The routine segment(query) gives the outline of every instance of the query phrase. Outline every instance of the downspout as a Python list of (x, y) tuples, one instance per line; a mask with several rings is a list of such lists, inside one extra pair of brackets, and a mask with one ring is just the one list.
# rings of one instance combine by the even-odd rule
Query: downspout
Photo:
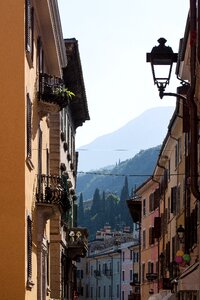
[(190, 62), (191, 84), (187, 96), (189, 105), (190, 119), (191, 138), (190, 157), (190, 167), (191, 187), (191, 191), (194, 196), (197, 200), (200, 200), (200, 194), (198, 186), (198, 152), (197, 148), (198, 134), (198, 127), (197, 108), (194, 95), (195, 95), (196, 75), (195, 71), (196, 67), (196, 1), (192, 0), (190, 0), (190, 43), (191, 53)]

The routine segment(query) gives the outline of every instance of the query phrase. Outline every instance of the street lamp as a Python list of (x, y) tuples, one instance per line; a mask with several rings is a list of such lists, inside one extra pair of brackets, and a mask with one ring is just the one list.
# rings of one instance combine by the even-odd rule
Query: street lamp
[(153, 47), (151, 52), (146, 54), (146, 61), (151, 63), (152, 74), (153, 76), (154, 84), (156, 84), (159, 91), (159, 95), (161, 99), (165, 96), (178, 96), (183, 99), (186, 100), (186, 98), (181, 95), (173, 93), (164, 93), (166, 86), (169, 84), (170, 80), (173, 63), (177, 63), (178, 54), (173, 52), (172, 48), (168, 46), (165, 45), (167, 39), (163, 38), (159, 38), (158, 41), (159, 45)]

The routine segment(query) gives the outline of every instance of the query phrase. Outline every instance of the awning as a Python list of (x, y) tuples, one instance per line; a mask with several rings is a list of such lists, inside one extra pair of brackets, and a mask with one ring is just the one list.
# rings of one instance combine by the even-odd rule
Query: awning
[(148, 299), (149, 300), (161, 300), (162, 298), (163, 297), (159, 294), (155, 294), (151, 295)]
[(199, 277), (200, 276), (199, 269), (199, 262), (196, 262), (184, 270), (182, 274), (180, 276), (178, 280), (178, 290), (181, 291), (187, 290), (193, 291), (200, 290)]

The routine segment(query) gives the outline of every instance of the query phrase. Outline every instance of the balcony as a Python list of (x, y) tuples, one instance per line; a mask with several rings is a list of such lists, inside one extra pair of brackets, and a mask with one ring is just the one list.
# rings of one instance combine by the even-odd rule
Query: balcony
[(69, 194), (67, 190), (65, 189), (62, 178), (58, 176), (51, 175), (47, 175), (41, 174), (43, 175), (38, 176), (38, 184), (36, 194), (36, 202), (37, 206), (45, 207), (43, 206), (49, 207), (58, 206), (61, 210), (65, 212), (71, 208), (71, 206), (69, 198)]
[(85, 257), (88, 249), (88, 242), (87, 238), (88, 236), (88, 232), (86, 228), (72, 228), (66, 230), (66, 238), (68, 249), (67, 248), (68, 255), (71, 259), (75, 260), (79, 257)]
[(61, 110), (68, 105), (69, 101), (69, 97), (65, 91), (65, 87), (62, 79), (57, 77), (42, 73), (41, 75), (40, 73), (39, 84), (39, 104), (41, 111), (48, 113), (51, 112), (57, 112)]

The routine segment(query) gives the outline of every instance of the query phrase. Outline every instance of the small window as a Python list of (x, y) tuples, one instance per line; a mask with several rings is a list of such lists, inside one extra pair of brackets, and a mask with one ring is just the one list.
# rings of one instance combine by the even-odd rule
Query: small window
[(32, 156), (32, 104), (28, 93), (27, 95), (27, 114), (26, 118), (27, 124), (27, 158), (31, 158)]

